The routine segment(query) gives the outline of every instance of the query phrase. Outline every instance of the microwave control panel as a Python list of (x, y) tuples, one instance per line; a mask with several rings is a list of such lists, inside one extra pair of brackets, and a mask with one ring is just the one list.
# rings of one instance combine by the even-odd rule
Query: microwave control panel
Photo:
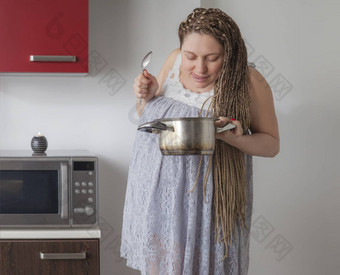
[(80, 160), (73, 159), (72, 172), (72, 177), (71, 208), (73, 219), (72, 224), (75, 226), (90, 225), (94, 225), (98, 223), (98, 205), (97, 196), (98, 192), (97, 187), (97, 159), (78, 159)]

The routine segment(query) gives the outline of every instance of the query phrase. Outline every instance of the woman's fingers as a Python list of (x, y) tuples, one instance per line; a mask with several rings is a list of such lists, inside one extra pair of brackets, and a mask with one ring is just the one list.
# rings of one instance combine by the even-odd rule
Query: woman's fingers
[(230, 122), (231, 122), (231, 119), (230, 119), (226, 117), (219, 117), (217, 121), (215, 121), (215, 125), (218, 127), (222, 127), (226, 125)]
[(136, 97), (141, 98), (146, 94), (148, 93), (148, 88), (151, 81), (145, 77), (141, 72), (135, 79), (134, 81), (133, 90)]
[(134, 82), (137, 84), (141, 85), (145, 85), (146, 87), (152, 82), (151, 79), (146, 78), (141, 72), (137, 77), (136, 77)]
[(154, 96), (158, 89), (158, 83), (156, 78), (146, 70), (145, 70), (137, 76), (134, 81), (133, 90), (134, 93), (137, 98), (147, 99), (149, 100), (154, 97)]
[(232, 131), (236, 136), (240, 136), (243, 135), (243, 129), (240, 121), (234, 119), (234, 121), (232, 118), (231, 123), (232, 123), (237, 126), (235, 127), (237, 128), (232, 129)]
[(243, 133), (243, 129), (241, 124), (240, 121), (237, 120), (232, 118), (223, 117), (219, 117), (215, 124), (216, 127), (223, 127), (229, 123), (231, 123), (235, 125), (236, 127), (233, 129), (229, 130), (219, 133), (216, 134), (216, 138), (219, 139), (223, 140), (227, 142), (229, 137), (235, 136), (241, 136)]

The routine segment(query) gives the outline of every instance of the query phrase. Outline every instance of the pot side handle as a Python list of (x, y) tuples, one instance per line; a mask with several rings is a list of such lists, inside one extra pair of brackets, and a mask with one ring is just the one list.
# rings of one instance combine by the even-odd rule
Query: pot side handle
[(174, 129), (172, 126), (168, 126), (165, 124), (158, 121), (155, 121), (151, 122), (145, 123), (139, 126), (138, 126), (137, 130), (146, 132), (150, 133), (154, 133), (158, 134), (161, 131), (174, 131)]
[(216, 128), (216, 133), (219, 133), (229, 130), (233, 129), (237, 126), (231, 123), (229, 123), (223, 127), (219, 128)]

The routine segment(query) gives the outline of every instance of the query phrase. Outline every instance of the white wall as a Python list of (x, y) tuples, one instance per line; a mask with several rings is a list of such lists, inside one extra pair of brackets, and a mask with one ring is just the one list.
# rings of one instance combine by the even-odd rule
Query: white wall
[(0, 76), (0, 149), (30, 149), (31, 138), (39, 131), (47, 137), (50, 150), (75, 149), (87, 149), (99, 155), (100, 163), (100, 210), (103, 238), (101, 244), (101, 275), (126, 275), (139, 273), (125, 266), (125, 261), (120, 258), (119, 251), (123, 208), (128, 168), (132, 153), (132, 146), (138, 123), (134, 109), (135, 98), (132, 92), (133, 79), (141, 71), (140, 60), (149, 50), (153, 50), (153, 58), (149, 68), (152, 73), (158, 74), (164, 60), (171, 51), (179, 46), (177, 35), (178, 24), (195, 8), (201, 4), (198, 0), (183, 1), (147, 0), (90, 0), (90, 52), (91, 74), (85, 77)]
[[(251, 243), (249, 275), (318, 275), (323, 274), (332, 275), (339, 274), (340, 266), (340, 212), (340, 181), (339, 162), (340, 148), (339, 144), (340, 136), (339, 123), (340, 119), (339, 68), (340, 57), (339, 53), (340, 39), (338, 32), (340, 24), (340, 3), (334, 0), (289, 0), (285, 1), (277, 0), (215, 0), (201, 2), (204, 7), (219, 7), (229, 14), (238, 24), (248, 45), (249, 59), (257, 64), (259, 70), (265, 75), (273, 90), (281, 137), (281, 152), (275, 159), (254, 158), (254, 211)], [(275, 82), (277, 75), (281, 75), (280, 80), (284, 78), (288, 81)]]
[[(250, 61), (254, 61), (272, 84), (281, 136), (281, 153), (274, 159), (254, 158), (254, 209), (249, 275), (278, 275), (297, 274), (302, 275), (339, 274), (340, 240), (339, 236), (340, 222), (338, 211), (340, 204), (338, 200), (340, 173), (337, 167), (340, 150), (338, 145), (340, 112), (337, 107), (339, 100), (339, 59), (338, 48), (339, 4), (334, 0), (315, 1), (223, 0), (202, 2), (203, 6), (218, 6), (232, 16), (239, 25), (248, 45)], [(140, 71), (140, 58), (151, 49), (154, 53), (149, 71), (157, 74), (167, 54), (178, 45), (177, 26), (193, 8), (200, 6), (200, 1), (104, 0), (98, 1), (90, 0), (90, 45), (91, 75), (84, 77), (44, 77), (0, 76), (0, 149), (30, 149), (30, 139), (40, 130), (49, 140), (49, 149), (89, 149), (100, 156), (100, 214), (102, 218), (101, 269), (103, 275), (119, 274), (126, 275), (139, 273), (125, 267), (125, 262), (119, 258), (119, 247), (123, 207), (127, 174), (137, 122), (134, 108), (135, 100), (131, 89), (134, 77)]]

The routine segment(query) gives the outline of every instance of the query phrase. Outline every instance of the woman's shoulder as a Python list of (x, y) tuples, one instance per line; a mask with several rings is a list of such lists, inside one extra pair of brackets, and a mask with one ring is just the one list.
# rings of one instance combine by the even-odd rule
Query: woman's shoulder
[(164, 64), (165, 69), (168, 71), (170, 71), (172, 68), (176, 60), (176, 59), (180, 53), (180, 49), (179, 48), (174, 50), (169, 54), (169, 55), (166, 60)]
[(252, 96), (257, 96), (265, 94), (270, 94), (271, 96), (272, 92), (271, 89), (269, 85), (265, 79), (262, 75), (255, 67), (249, 66), (250, 84), (250, 89)]
[(169, 55), (165, 61), (157, 78), (159, 85), (159, 91), (156, 93), (159, 94), (162, 88), (164, 82), (169, 72), (172, 68), (175, 62), (177, 57), (180, 53), (180, 48), (173, 50)]
[(251, 103), (250, 107), (251, 119), (251, 131), (254, 133), (266, 133), (276, 138), (279, 138), (277, 120), (275, 112), (273, 96), (272, 91), (269, 85), (261, 73), (254, 68), (249, 68), (250, 78), (250, 87)]

